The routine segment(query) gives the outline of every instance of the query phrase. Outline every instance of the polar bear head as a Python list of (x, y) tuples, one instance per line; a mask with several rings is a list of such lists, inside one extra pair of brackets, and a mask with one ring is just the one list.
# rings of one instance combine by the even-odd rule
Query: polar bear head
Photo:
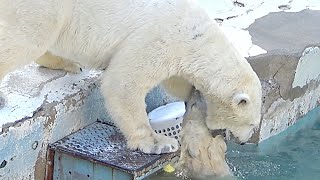
[(234, 90), (230, 91), (226, 97), (222, 99), (213, 99), (216, 97), (206, 97), (207, 101), (208, 109), (207, 114), (206, 123), (209, 129), (225, 129), (231, 132), (238, 140), (241, 143), (247, 142), (252, 135), (255, 129), (259, 127), (261, 116), (261, 85), (258, 77), (253, 76), (253, 77), (245, 79), (250, 81), (247, 81), (243, 87), (243, 82), (237, 85), (233, 85), (236, 87), (241, 87)]
[[(229, 131), (241, 142), (246, 142), (251, 136), (260, 123), (261, 113), (261, 96), (262, 96), (260, 80), (249, 63), (238, 51), (228, 39), (216, 23), (212, 23), (209, 19), (204, 18), (200, 22), (198, 17), (194, 17), (198, 23), (190, 30), (189, 34), (195, 34), (194, 40), (190, 41), (190, 49), (186, 48), (187, 55), (179, 61), (180, 63), (177, 67), (179, 74), (202, 93), (206, 101), (207, 109), (206, 123), (208, 128), (212, 130), (225, 129)], [(183, 88), (179, 88), (179, 92), (185, 94)], [(194, 21), (189, 23), (193, 25)], [(196, 36), (200, 34), (202, 36)]]

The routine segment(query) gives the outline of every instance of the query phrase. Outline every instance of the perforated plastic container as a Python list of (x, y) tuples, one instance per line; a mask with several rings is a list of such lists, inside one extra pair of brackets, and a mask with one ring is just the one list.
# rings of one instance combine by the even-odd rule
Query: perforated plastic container
[(186, 111), (185, 108), (185, 104), (182, 100), (178, 102), (170, 103), (166, 105), (158, 107), (149, 113), (148, 114), (148, 118), (149, 116), (151, 126), (155, 132), (159, 134), (163, 134), (166, 136), (174, 137), (176, 139), (180, 142), (181, 137), (180, 136), (181, 127), (183, 119), (183, 117)]

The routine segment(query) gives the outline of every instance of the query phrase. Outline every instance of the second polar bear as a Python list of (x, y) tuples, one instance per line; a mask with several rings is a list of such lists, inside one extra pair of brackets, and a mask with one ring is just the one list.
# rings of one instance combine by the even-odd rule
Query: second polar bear
[(168, 92), (182, 98), (187, 98), (193, 85), (204, 94), (208, 105), (206, 124), (211, 129), (228, 129), (242, 142), (248, 141), (254, 128), (258, 127), (260, 120), (261, 96), (261, 87), (259, 79), (247, 61), (236, 50), (221, 31), (218, 26), (202, 9), (198, 7), (190, 0), (168, 0), (164, 1), (152, 0), (63, 0), (35, 0), (31, 1), (11, 0), (0, 0), (0, 79), (4, 77), (7, 73), (34, 60), (45, 67), (76, 72), (80, 71), (80, 66), (86, 68), (106, 69), (103, 76), (101, 89), (104, 96), (108, 111), (126, 138), (128, 146), (133, 149), (139, 149), (146, 153), (163, 153), (172, 152), (178, 150), (178, 144), (175, 139), (159, 135), (152, 131), (146, 112), (145, 97), (150, 90), (162, 82)]
[(192, 93), (191, 98), (188, 100), (186, 113), (184, 117), (182, 129), (181, 134), (182, 137), (181, 142), (181, 154), (178, 162), (176, 166), (178, 171), (185, 172), (188, 177), (192, 177), (210, 179), (217, 176), (217, 177), (226, 176), (231, 177), (232, 173), (226, 161), (225, 154), (227, 150), (227, 146), (224, 139), (222, 135), (213, 136), (211, 132), (207, 127), (205, 123), (206, 111), (206, 104), (201, 95), (199, 91), (194, 90)]

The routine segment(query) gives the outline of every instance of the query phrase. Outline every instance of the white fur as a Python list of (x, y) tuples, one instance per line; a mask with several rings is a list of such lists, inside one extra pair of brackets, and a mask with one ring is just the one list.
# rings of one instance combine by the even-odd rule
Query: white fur
[(225, 142), (223, 137), (219, 135), (213, 138), (205, 122), (206, 110), (205, 106), (206, 106), (205, 102), (201, 99), (199, 91), (198, 93), (196, 90), (188, 101), (187, 107), (187, 111), (184, 117), (183, 126), (181, 133), (181, 152), (179, 160), (176, 166), (178, 171), (186, 172), (188, 176), (192, 177), (209, 179), (213, 179), (212, 176), (231, 176), (232, 174), (227, 163), (226, 164), (225, 154), (227, 150), (227, 146)]
[(182, 145), (180, 158), (178, 164), (176, 165), (178, 171), (186, 171), (188, 176), (192, 177), (203, 178), (211, 176), (232, 176), (232, 173), (227, 163), (226, 162), (225, 155), (227, 148), (226, 144), (224, 141), (223, 137), (219, 135), (214, 138), (209, 135), (211, 134), (204, 132), (202, 127), (197, 126), (197, 124), (189, 124), (196, 127), (191, 129), (195, 130), (199, 130), (201, 132), (194, 135), (185, 136), (185, 138), (190, 138), (190, 140), (186, 140)]
[[(127, 138), (129, 147), (133, 149), (140, 149), (147, 153), (159, 153), (176, 151), (178, 147), (177, 140), (155, 134), (150, 127), (145, 109), (145, 95), (154, 87), (164, 80), (174, 76), (183, 80), (180, 87), (188, 88), (193, 85), (204, 93), (209, 105), (208, 116), (206, 121), (209, 128), (228, 128), (243, 141), (247, 140), (247, 132), (258, 125), (260, 119), (261, 91), (259, 80), (246, 60), (238, 53), (218, 27), (203, 11), (187, 0), (130, 0), (35, 0), (31, 1), (13, 0), (0, 0), (0, 79), (7, 73), (19, 67), (44, 56), (48, 56), (49, 63), (42, 60), (37, 60), (42, 66), (65, 69), (77, 73), (78, 64), (86, 68), (106, 68), (102, 82), (102, 92), (105, 97), (108, 110), (119, 127)], [(232, 102), (233, 96), (236, 92), (246, 93), (251, 99), (246, 106), (239, 107)], [(173, 86), (169, 92), (182, 92)], [(182, 97), (186, 97), (189, 91), (184, 91)], [(72, 60), (75, 65), (69, 65)]]

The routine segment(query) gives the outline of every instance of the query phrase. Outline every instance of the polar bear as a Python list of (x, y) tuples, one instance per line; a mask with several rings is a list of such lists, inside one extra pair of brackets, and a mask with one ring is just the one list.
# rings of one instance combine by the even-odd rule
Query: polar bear
[(62, 69), (73, 72), (78, 72), (82, 68), (105, 69), (101, 89), (104, 96), (107, 109), (127, 140), (128, 148), (139, 149), (146, 153), (153, 153), (157, 154), (172, 152), (178, 150), (178, 144), (175, 139), (159, 135), (152, 131), (146, 112), (145, 96), (151, 89), (164, 81), (164, 86), (168, 92), (183, 98), (188, 96), (190, 87), (194, 86), (205, 95), (209, 108), (206, 123), (210, 129), (229, 129), (242, 142), (246, 142), (260, 122), (261, 89), (258, 77), (246, 60), (239, 54), (219, 28), (207, 14), (190, 0), (121, 0), (35, 0), (31, 1), (11, 0), (0, 0), (0, 79), (9, 72), (28, 63), (32, 60), (36, 60), (39, 64), (49, 68)]
[(222, 135), (217, 135), (213, 138), (213, 133), (208, 129), (205, 122), (206, 114), (206, 106), (205, 102), (198, 91), (194, 90), (192, 93), (191, 98), (187, 104), (187, 111), (184, 117), (182, 129), (181, 134), (181, 152), (179, 160), (176, 166), (178, 171), (185, 172), (188, 177), (197, 178), (201, 178), (212, 179), (207, 177), (223, 176), (231, 177), (232, 173), (226, 161), (225, 154), (227, 150), (227, 146), (224, 139)]
[[(204, 133), (202, 134), (198, 134), (198, 136), (185, 136), (185, 138), (190, 138), (194, 141), (189, 141), (183, 142), (181, 149), (181, 154), (180, 159), (177, 165), (177, 170), (183, 172), (187, 172), (187, 176), (191, 177), (202, 178), (206, 178), (214, 176), (222, 177), (227, 176), (232, 176), (231, 170), (226, 162), (225, 155), (227, 148), (226, 144), (223, 137), (220, 134), (215, 137), (210, 137), (211, 133)], [(203, 130), (203, 128), (199, 121), (194, 121), (193, 123), (189, 123), (187, 127), (195, 126), (194, 130)]]

